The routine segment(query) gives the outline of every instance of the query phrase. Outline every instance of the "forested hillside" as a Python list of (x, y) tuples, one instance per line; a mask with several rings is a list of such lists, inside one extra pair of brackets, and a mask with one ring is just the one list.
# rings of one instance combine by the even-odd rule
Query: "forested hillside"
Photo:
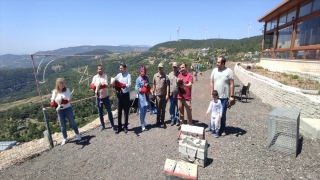
[[(89, 55), (102, 55), (102, 64), (105, 72), (109, 76), (108, 80), (119, 72), (119, 63), (124, 61), (127, 65), (127, 70), (132, 75), (133, 89), (135, 81), (139, 74), (139, 68), (143, 65), (147, 66), (147, 74), (152, 80), (153, 74), (157, 73), (157, 66), (160, 62), (164, 62), (164, 70), (167, 74), (171, 71), (171, 67), (170, 63), (174, 61), (181, 62), (186, 62), (187, 64), (198, 63), (203, 71), (210, 67), (204, 65), (207, 61), (213, 63), (218, 55), (225, 55), (228, 60), (239, 61), (237, 54), (260, 50), (262, 35), (257, 37), (247, 38), (239, 40), (216, 39), (206, 40), (182, 40), (178, 42), (168, 42), (159, 44), (153, 47), (148, 51), (144, 52), (126, 53), (119, 53), (115, 54), (105, 50), (95, 50), (80, 54)], [(43, 137), (42, 133), (45, 128), (41, 106), (39, 102), (38, 93), (32, 68), (26, 69), (0, 70), (0, 124), (0, 141), (5, 140), (15, 140), (21, 142), (29, 141), (33, 139)], [(100, 59), (96, 57), (66, 57), (56, 59), (49, 64), (48, 62), (41, 65), (38, 76), (45, 106), (48, 106), (51, 92), (54, 87), (56, 78), (61, 77), (65, 78), (66, 85), (69, 89), (74, 91), (72, 95), (72, 101), (81, 100), (93, 96), (93, 91), (88, 86), (96, 72), (96, 66), (100, 63)], [(98, 117), (96, 108), (94, 104), (94, 99), (88, 99), (72, 104), (76, 120), (80, 127)], [(60, 131), (59, 127), (56, 124), (56, 114), (54, 109), (49, 109), (48, 112), (52, 133)], [(115, 108), (116, 102), (113, 90), (109, 89), (110, 96), (112, 107)], [(210, 49), (207, 55), (203, 55), (200, 51), (200, 49), (209, 47)], [(46, 73), (43, 74), (46, 65), (47, 66)]]
[[(33, 53), (36, 54), (51, 54), (68, 55), (72, 55), (76, 54), (89, 52), (93, 52), (96, 50), (102, 50), (107, 51), (111, 53), (118, 53), (139, 52), (144, 52), (148, 50), (150, 48), (147, 46), (109, 46), (101, 45), (99, 46), (81, 46), (62, 48), (54, 50), (46, 51), (40, 51)], [(0, 69), (7, 69), (24, 68), (28, 68), (32, 67), (31, 59), (29, 54), (21, 55), (6, 54), (4, 55), (0, 55)], [(42, 58), (36, 57), (35, 58), (35, 65), (38, 65)], [(47, 62), (51, 61), (53, 58), (48, 57), (47, 59), (46, 57)]]
[(227, 54), (233, 55), (242, 52), (244, 53), (257, 51), (261, 51), (261, 48), (262, 36), (253, 36), (255, 37), (240, 39), (241, 40), (223, 39), (218, 39), (196, 40), (190, 40), (184, 39), (177, 41), (172, 41), (159, 44), (156, 45), (152, 47), (149, 51), (162, 51), (162, 48), (174, 48), (174, 52), (178, 52), (182, 51), (186, 49), (200, 49), (204, 48), (217, 49), (225, 49)]

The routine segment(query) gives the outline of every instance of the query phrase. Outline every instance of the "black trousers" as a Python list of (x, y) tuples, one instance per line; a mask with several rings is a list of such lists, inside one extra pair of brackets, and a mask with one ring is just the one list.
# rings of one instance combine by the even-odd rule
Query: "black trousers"
[(118, 92), (117, 93), (117, 101), (118, 119), (118, 130), (122, 130), (122, 109), (124, 112), (124, 120), (125, 120), (124, 124), (124, 128), (128, 129), (128, 120), (130, 105), (130, 99), (129, 92), (127, 93), (122, 93), (122, 91)]

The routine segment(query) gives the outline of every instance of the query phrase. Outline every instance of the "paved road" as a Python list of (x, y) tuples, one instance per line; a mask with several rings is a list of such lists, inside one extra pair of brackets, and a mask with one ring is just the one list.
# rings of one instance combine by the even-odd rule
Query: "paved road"
[[(177, 139), (178, 131), (176, 126), (170, 126), (168, 110), (166, 114), (167, 129), (156, 128), (153, 124), (157, 121), (155, 115), (147, 114), (148, 131), (141, 132), (138, 115), (130, 115), (129, 121), (130, 125), (128, 134), (121, 133), (117, 135), (110, 129), (100, 132), (100, 127), (87, 132), (83, 132), (83, 141), (77, 145), (74, 140), (63, 146), (59, 146), (19, 165), (15, 165), (5, 170), (0, 171), (2, 179), (165, 179), (163, 169), (166, 158), (178, 159), (178, 146)], [(208, 153), (209, 162), (206, 168), (198, 168), (199, 179), (320, 179), (320, 160), (319, 141), (313, 141), (305, 138), (301, 139), (302, 145), (298, 156), (285, 156), (277, 152), (270, 151), (267, 146), (267, 115), (273, 108), (263, 103), (253, 93), (248, 103), (238, 103), (227, 112), (227, 135), (217, 139), (212, 135), (207, 134), (207, 139), (209, 144)], [(207, 71), (203, 73), (193, 85), (193, 99), (192, 103), (194, 124), (200, 126), (207, 127), (208, 119), (205, 115), (210, 98), (209, 89), (209, 76), (211, 72)], [(237, 132), (242, 132), (242, 136), (233, 136)], [(235, 82), (240, 83), (236, 76)]]

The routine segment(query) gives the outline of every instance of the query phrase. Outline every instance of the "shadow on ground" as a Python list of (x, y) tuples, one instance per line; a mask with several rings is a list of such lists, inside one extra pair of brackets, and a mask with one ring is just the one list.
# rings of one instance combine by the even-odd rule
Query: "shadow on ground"
[(232, 134), (236, 136), (240, 136), (245, 134), (248, 132), (243, 129), (236, 127), (231, 126), (227, 126), (225, 129), (225, 131), (226, 135), (230, 135)]
[(79, 149), (82, 149), (86, 146), (91, 144), (90, 141), (90, 140), (95, 137), (97, 136), (86, 135), (88, 136), (83, 136), (81, 140), (80, 141), (76, 140), (70, 141), (70, 143), (77, 143), (75, 144), (80, 145), (83, 146)]
[(302, 152), (303, 138), (303, 137), (304, 136), (300, 135), (298, 143), (298, 147), (296, 157)]

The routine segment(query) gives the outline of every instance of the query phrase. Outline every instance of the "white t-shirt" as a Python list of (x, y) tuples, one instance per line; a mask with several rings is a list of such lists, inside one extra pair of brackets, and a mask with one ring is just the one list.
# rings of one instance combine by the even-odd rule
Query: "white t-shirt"
[(214, 80), (214, 90), (217, 90), (219, 95), (219, 98), (229, 98), (230, 88), (230, 84), (229, 80), (234, 79), (233, 73), (231, 69), (226, 67), (222, 70), (217, 69), (219, 68), (214, 68), (209, 79)]
[(215, 99), (217, 100), (211, 100), (209, 106), (207, 110), (207, 113), (211, 112), (211, 116), (214, 117), (212, 116), (216, 117), (218, 115), (222, 115), (223, 109), (221, 102), (219, 99)]

